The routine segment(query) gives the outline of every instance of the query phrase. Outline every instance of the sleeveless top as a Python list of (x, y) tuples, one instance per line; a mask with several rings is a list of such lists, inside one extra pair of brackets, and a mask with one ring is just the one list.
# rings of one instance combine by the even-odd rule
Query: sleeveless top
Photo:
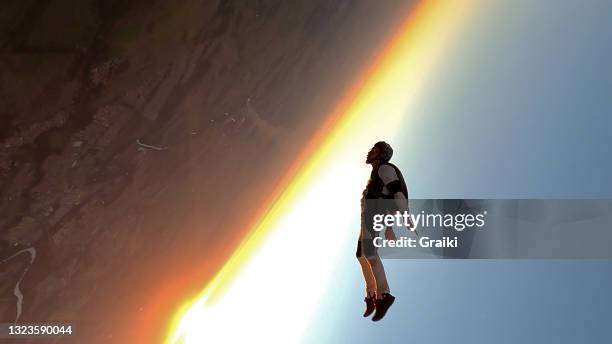
[[(407, 199), (408, 197), (407, 187), (402, 174), (400, 170), (393, 164), (386, 162), (382, 162), (377, 168), (373, 168), (370, 178), (366, 187), (366, 192), (365, 199), (393, 199), (395, 192), (402, 192)], [(394, 192), (392, 192), (388, 195), (386, 195), (382, 192), (385, 186), (384, 181), (380, 177), (378, 172), (381, 165), (389, 165), (394, 169), (397, 176), (399, 180), (391, 182), (386, 187), (391, 190), (397, 190)], [(391, 185), (397, 182), (400, 185)], [(391, 186), (392, 188), (388, 187)]]

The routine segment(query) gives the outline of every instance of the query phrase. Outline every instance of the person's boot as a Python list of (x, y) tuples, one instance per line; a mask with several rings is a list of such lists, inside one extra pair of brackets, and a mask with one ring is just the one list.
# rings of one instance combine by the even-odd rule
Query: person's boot
[(373, 317), (372, 316), (372, 321), (378, 321), (382, 319), (395, 300), (395, 297), (388, 293), (383, 293), (382, 295), (382, 299), (376, 299), (375, 301), (375, 305), (376, 311)]
[(371, 315), (374, 312), (375, 308), (375, 296), (373, 295), (367, 295), (364, 300), (366, 304), (366, 307), (364, 313), (363, 312), (363, 317), (367, 317)]

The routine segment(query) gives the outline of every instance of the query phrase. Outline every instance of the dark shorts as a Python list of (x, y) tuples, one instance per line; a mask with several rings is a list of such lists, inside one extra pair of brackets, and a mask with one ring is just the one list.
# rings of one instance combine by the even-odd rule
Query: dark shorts
[(358, 240), (356, 253), (356, 257), (359, 258), (364, 255), (367, 258), (374, 258), (378, 256), (377, 249), (378, 248), (374, 246), (372, 239), (364, 239), (362, 240)]

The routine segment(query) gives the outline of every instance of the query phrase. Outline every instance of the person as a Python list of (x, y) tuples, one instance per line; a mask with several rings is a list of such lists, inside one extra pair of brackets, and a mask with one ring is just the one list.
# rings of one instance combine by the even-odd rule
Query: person
[[(363, 316), (367, 317), (374, 313), (372, 320), (377, 321), (381, 320), (395, 301), (395, 297), (391, 294), (383, 264), (373, 243), (373, 239), (379, 234), (373, 230), (373, 215), (382, 211), (387, 212), (393, 211), (389, 209), (381, 209), (382, 205), (386, 206), (390, 203), (395, 205), (394, 210), (408, 210), (408, 194), (406, 185), (400, 170), (394, 165), (389, 162), (393, 154), (393, 150), (387, 142), (380, 141), (373, 146), (367, 155), (366, 164), (372, 165), (372, 172), (361, 198), (361, 228), (357, 248), (356, 255), (362, 269), (366, 287), (366, 293), (365, 300), (366, 306)], [(389, 240), (395, 240), (395, 235), (392, 228), (386, 228), (385, 238)], [(388, 201), (376, 202), (381, 199), (394, 201)]]

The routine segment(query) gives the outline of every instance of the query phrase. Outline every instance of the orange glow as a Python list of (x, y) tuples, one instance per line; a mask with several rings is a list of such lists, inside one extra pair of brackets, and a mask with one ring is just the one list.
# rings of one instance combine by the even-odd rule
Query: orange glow
[[(253, 227), (251, 234), (242, 242), (220, 271), (197, 297), (187, 302), (177, 312), (170, 325), (167, 342), (171, 343), (188, 341), (183, 337), (198, 327), (215, 326), (208, 322), (221, 318), (224, 307), (234, 301), (223, 299), (228, 291), (232, 292), (232, 298), (236, 300), (238, 292), (252, 292), (251, 287), (237, 284), (253, 280), (253, 269), (263, 270), (267, 265), (257, 265), (259, 260), (267, 261), (266, 250), (273, 248), (284, 253), (286, 248), (278, 246), (282, 239), (298, 235), (301, 231), (287, 217), (292, 214), (317, 213), (330, 207), (338, 207), (338, 204), (311, 200), (313, 196), (330, 185), (337, 185), (341, 175), (340, 187), (346, 194), (347, 205), (334, 210), (338, 216), (350, 216), (360, 194), (359, 183), (364, 183), (367, 175), (360, 172), (363, 168), (363, 159), (368, 149), (377, 139), (377, 133), (383, 132), (396, 135), (405, 114), (416, 101), (418, 95), (447, 43), (466, 4), (441, 0), (421, 2), (402, 23), (399, 29), (375, 60), (372, 66), (347, 93), (307, 145), (279, 184), (270, 200), (270, 206)], [(304, 301), (308, 309), (301, 319), (289, 318), (288, 321), (309, 322), (309, 312), (316, 299)], [(345, 234), (344, 230), (334, 234), (334, 240), (342, 240)], [(334, 258), (333, 252), (323, 254), (325, 259), (330, 260)], [(325, 284), (324, 272), (320, 274), (320, 284)], [(316, 294), (303, 285), (305, 293)], [(298, 296), (303, 291), (293, 290)], [(219, 315), (207, 313), (207, 309)], [(266, 321), (265, 314), (259, 320)], [(340, 220), (339, 226), (346, 224)], [(312, 209), (318, 206), (323, 209)]]

